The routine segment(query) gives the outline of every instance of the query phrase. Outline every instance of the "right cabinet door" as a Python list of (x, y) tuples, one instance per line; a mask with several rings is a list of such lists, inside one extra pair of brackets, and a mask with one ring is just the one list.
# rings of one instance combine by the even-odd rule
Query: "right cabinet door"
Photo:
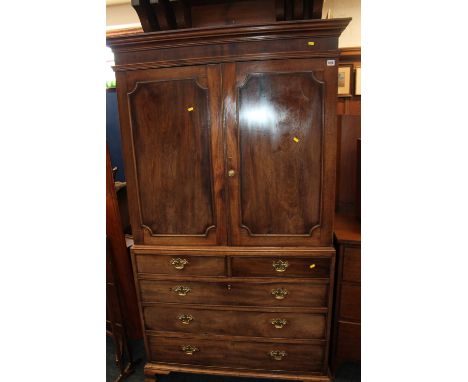
[(327, 66), (327, 58), (303, 60), (282, 60), (225, 64), (223, 71), (224, 108), (227, 143), (226, 148), (228, 195), (230, 212), (229, 239), (231, 245), (278, 245), (291, 246), (332, 245), (332, 225), (334, 202), (336, 139), (335, 112), (337, 85), (337, 66)]

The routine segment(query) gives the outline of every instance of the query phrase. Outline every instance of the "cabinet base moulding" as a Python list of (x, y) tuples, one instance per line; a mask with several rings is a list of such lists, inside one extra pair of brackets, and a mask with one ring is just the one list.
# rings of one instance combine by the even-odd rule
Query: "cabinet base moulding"
[(145, 382), (157, 382), (157, 375), (167, 375), (172, 372), (200, 374), (218, 375), (222, 376), (260, 378), (295, 381), (314, 382), (332, 382), (330, 372), (325, 375), (319, 375), (303, 374), (283, 372), (254, 371), (252, 370), (243, 370), (228, 368), (219, 368), (207, 366), (190, 366), (156, 363), (147, 363), (144, 368)]

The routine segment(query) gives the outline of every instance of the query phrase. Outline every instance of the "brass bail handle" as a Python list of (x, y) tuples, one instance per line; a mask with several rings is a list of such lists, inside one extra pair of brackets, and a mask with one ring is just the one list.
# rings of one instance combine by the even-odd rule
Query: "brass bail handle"
[(185, 265), (186, 265), (189, 263), (187, 259), (176, 257), (178, 258), (173, 258), (170, 260), (170, 264), (174, 266), (175, 269), (180, 270), (184, 269)]
[(193, 355), (194, 353), (199, 351), (199, 348), (196, 347), (191, 345), (183, 345), (182, 347), (181, 345), (181, 349), (185, 354), (189, 355)]
[(283, 359), (288, 354), (284, 351), (280, 350), (273, 350), (269, 352), (270, 357), (274, 359), (275, 360), (279, 361)]

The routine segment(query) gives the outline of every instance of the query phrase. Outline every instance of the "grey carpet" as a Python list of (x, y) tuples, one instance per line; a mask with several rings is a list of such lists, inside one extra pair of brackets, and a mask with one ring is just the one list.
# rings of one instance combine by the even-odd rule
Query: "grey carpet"
[[(278, 382), (278, 380), (224, 377), (216, 376), (176, 373), (172, 373), (166, 376), (160, 376), (157, 382)], [(143, 382), (144, 378), (143, 367), (146, 360), (145, 358), (143, 340), (131, 341), (131, 346), (133, 353), (134, 359), (140, 359), (140, 362), (132, 375), (125, 379), (126, 382)], [(334, 382), (360, 382), (360, 364), (344, 364), (338, 371)], [(114, 360), (114, 345), (111, 338), (107, 336), (106, 343), (107, 369), (106, 382), (112, 382), (119, 376), (119, 371)]]

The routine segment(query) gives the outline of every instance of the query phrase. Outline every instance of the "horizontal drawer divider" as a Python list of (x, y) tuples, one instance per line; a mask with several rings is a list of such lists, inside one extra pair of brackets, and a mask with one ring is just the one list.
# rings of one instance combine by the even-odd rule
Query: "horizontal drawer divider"
[(325, 339), (293, 339), (283, 338), (263, 337), (241, 336), (232, 336), (201, 333), (193, 334), (189, 334), (178, 332), (163, 332), (159, 331), (145, 330), (145, 335), (154, 337), (177, 338), (183, 338), (192, 341), (214, 340), (225, 341), (244, 342), (249, 341), (263, 343), (280, 342), (280, 344), (321, 344), (325, 345), (328, 341)]
[(329, 278), (294, 278), (272, 277), (233, 277), (215, 276), (217, 277), (209, 276), (186, 276), (182, 275), (178, 276), (168, 275), (162, 275), (142, 273), (138, 273), (138, 279), (141, 280), (168, 281), (181, 282), (185, 281), (188, 282), (192, 281), (201, 282), (218, 282), (233, 283), (237, 282), (242, 283), (270, 283), (274, 282), (285, 283), (296, 283), (301, 284), (305, 283), (312, 284), (329, 284)]
[(270, 247), (264, 247), (260, 249), (252, 250), (252, 247), (210, 247), (198, 248), (188, 247), (168, 248), (154, 247), (147, 245), (133, 245), (132, 250), (137, 254), (160, 255), (174, 256), (178, 255), (213, 256), (250, 256), (280, 256), (303, 257), (320, 257), (329, 258), (335, 254), (335, 249), (332, 247), (290, 247), (286, 248)]
[(361, 322), (359, 321), (351, 321), (344, 319), (340, 319), (339, 318), (338, 323), (342, 323), (347, 324), (356, 325), (360, 326), (361, 324)]
[(216, 310), (227, 311), (231, 310), (240, 311), (247, 311), (281, 313), (302, 313), (321, 314), (325, 314), (328, 312), (328, 308), (317, 308), (295, 307), (289, 307), (291, 306), (283, 307), (254, 306), (222, 305), (193, 304), (180, 303), (179, 302), (141, 302), (141, 307), (161, 306), (178, 306), (182, 309), (199, 308), (197, 309)]
[[(282, 379), (302, 381), (315, 375), (323, 375), (319, 372), (309, 372), (301, 374), (297, 372), (290, 372), (282, 370), (271, 370), (248, 368), (238, 368), (218, 366), (213, 366), (203, 365), (203, 367), (191, 365), (192, 364), (161, 362), (152, 362), (144, 366), (146, 370), (151, 370), (151, 365), (156, 365), (155, 374), (164, 370), (174, 371), (174, 366), (176, 366), (179, 372), (191, 372), (199, 374), (209, 374), (227, 376), (226, 371), (233, 371), (233, 375), (237, 377), (245, 377), (252, 378), (252, 371), (256, 371), (255, 377), (273, 379)], [(324, 382), (329, 382), (329, 379), (318, 379), (317, 382), (323, 381)], [(221, 372), (216, 373), (217, 369)]]
[(351, 281), (347, 281), (341, 280), (340, 283), (342, 285), (359, 286), (361, 286), (361, 283), (359, 282)]

